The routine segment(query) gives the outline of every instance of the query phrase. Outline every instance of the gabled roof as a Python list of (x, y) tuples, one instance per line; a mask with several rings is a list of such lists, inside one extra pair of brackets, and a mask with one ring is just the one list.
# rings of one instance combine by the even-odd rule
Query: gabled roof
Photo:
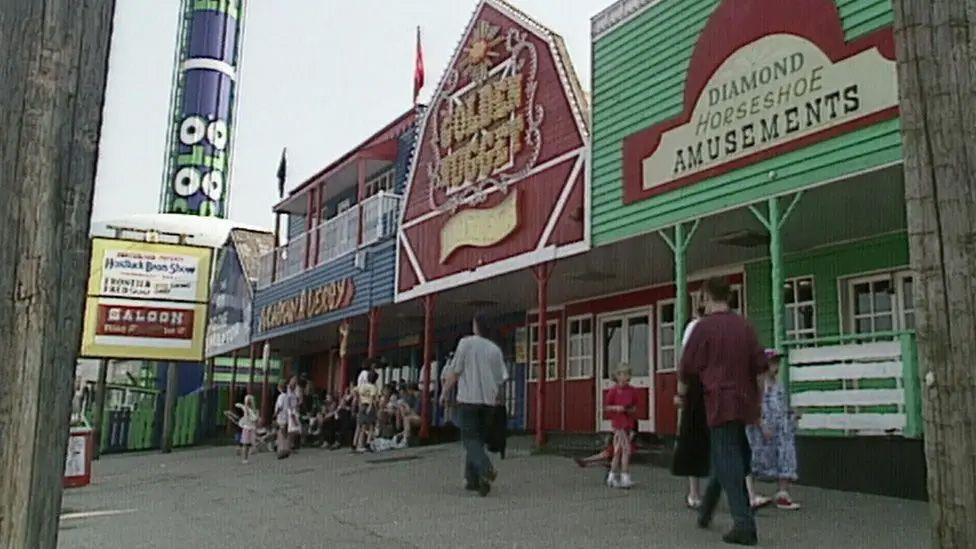
[(236, 250), (245, 278), (250, 281), (256, 281), (259, 273), (261, 257), (273, 250), (274, 246), (274, 238), (272, 233), (264, 231), (257, 231), (245, 229), (231, 229), (226, 245), (232, 245)]

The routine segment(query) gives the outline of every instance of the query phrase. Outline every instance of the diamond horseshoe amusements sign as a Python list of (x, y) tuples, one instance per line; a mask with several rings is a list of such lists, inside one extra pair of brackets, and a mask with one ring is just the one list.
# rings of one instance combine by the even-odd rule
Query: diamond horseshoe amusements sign
[(588, 247), (586, 179), (588, 131), (585, 121), (585, 103), (560, 38), (502, 1), (484, 0), (479, 4), (425, 115), (408, 183), (407, 196), (398, 237), (397, 302), (584, 251)]
[(351, 305), (355, 294), (355, 285), (351, 277), (325, 284), (316, 288), (306, 289), (297, 295), (284, 299), (266, 306), (261, 309), (258, 320), (258, 332), (264, 332), (284, 326), (304, 321), (309, 319), (345, 308)]
[(702, 33), (691, 59), (685, 92), (685, 108), (683, 114), (625, 138), (623, 148), (623, 203), (628, 204), (664, 193), (897, 116), (898, 112), (897, 76), (891, 27), (886, 28), (847, 43), (835, 3), (831, 0), (736, 0), (725, 0), (714, 13)]

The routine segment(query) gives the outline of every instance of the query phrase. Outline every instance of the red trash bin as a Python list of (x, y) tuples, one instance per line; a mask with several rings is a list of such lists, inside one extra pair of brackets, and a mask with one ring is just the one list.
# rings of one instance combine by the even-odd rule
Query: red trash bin
[(63, 484), (64, 488), (81, 487), (90, 484), (91, 478), (91, 468), (93, 452), (93, 430), (87, 425), (71, 428), (67, 448)]

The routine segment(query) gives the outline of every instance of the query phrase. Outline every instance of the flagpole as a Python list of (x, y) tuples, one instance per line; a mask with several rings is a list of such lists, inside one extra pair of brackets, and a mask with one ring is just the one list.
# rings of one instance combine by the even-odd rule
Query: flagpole
[[(274, 241), (272, 262), (271, 283), (275, 282), (277, 277), (278, 249), (280, 245), (280, 224), (281, 214), (277, 207), (275, 210)], [(286, 148), (283, 148), (277, 176), (278, 180), (278, 202), (280, 203), (283, 198), (283, 194), (286, 175), (286, 170), (285, 166), (286, 160)]]

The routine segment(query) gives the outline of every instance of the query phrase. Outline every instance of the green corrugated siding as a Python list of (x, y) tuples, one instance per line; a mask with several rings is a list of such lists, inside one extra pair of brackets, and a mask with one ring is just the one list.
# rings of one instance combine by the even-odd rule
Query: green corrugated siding
[[(593, 93), (592, 192), (593, 243), (599, 245), (657, 229), (684, 220), (735, 206), (901, 160), (901, 144), (898, 120), (888, 121), (705, 181), (679, 190), (626, 206), (622, 204), (621, 173), (622, 140), (629, 135), (680, 114), (689, 61), (699, 34), (719, 2), (715, 0), (664, 0), (598, 40), (594, 45)], [(891, 24), (893, 19), (890, 0), (836, 0), (849, 40)], [(773, 170), (778, 176), (771, 181), (767, 175)]]
[[(908, 241), (905, 232), (868, 239), (859, 242), (821, 248), (813, 251), (786, 255), (784, 262), (786, 277), (813, 276), (817, 332), (818, 338), (838, 334), (840, 330), (840, 317), (838, 291), (838, 279), (873, 271), (899, 268), (909, 265)], [(763, 260), (746, 265), (747, 313), (760, 335), (762, 341), (768, 345), (772, 339), (771, 273), (769, 260)]]

